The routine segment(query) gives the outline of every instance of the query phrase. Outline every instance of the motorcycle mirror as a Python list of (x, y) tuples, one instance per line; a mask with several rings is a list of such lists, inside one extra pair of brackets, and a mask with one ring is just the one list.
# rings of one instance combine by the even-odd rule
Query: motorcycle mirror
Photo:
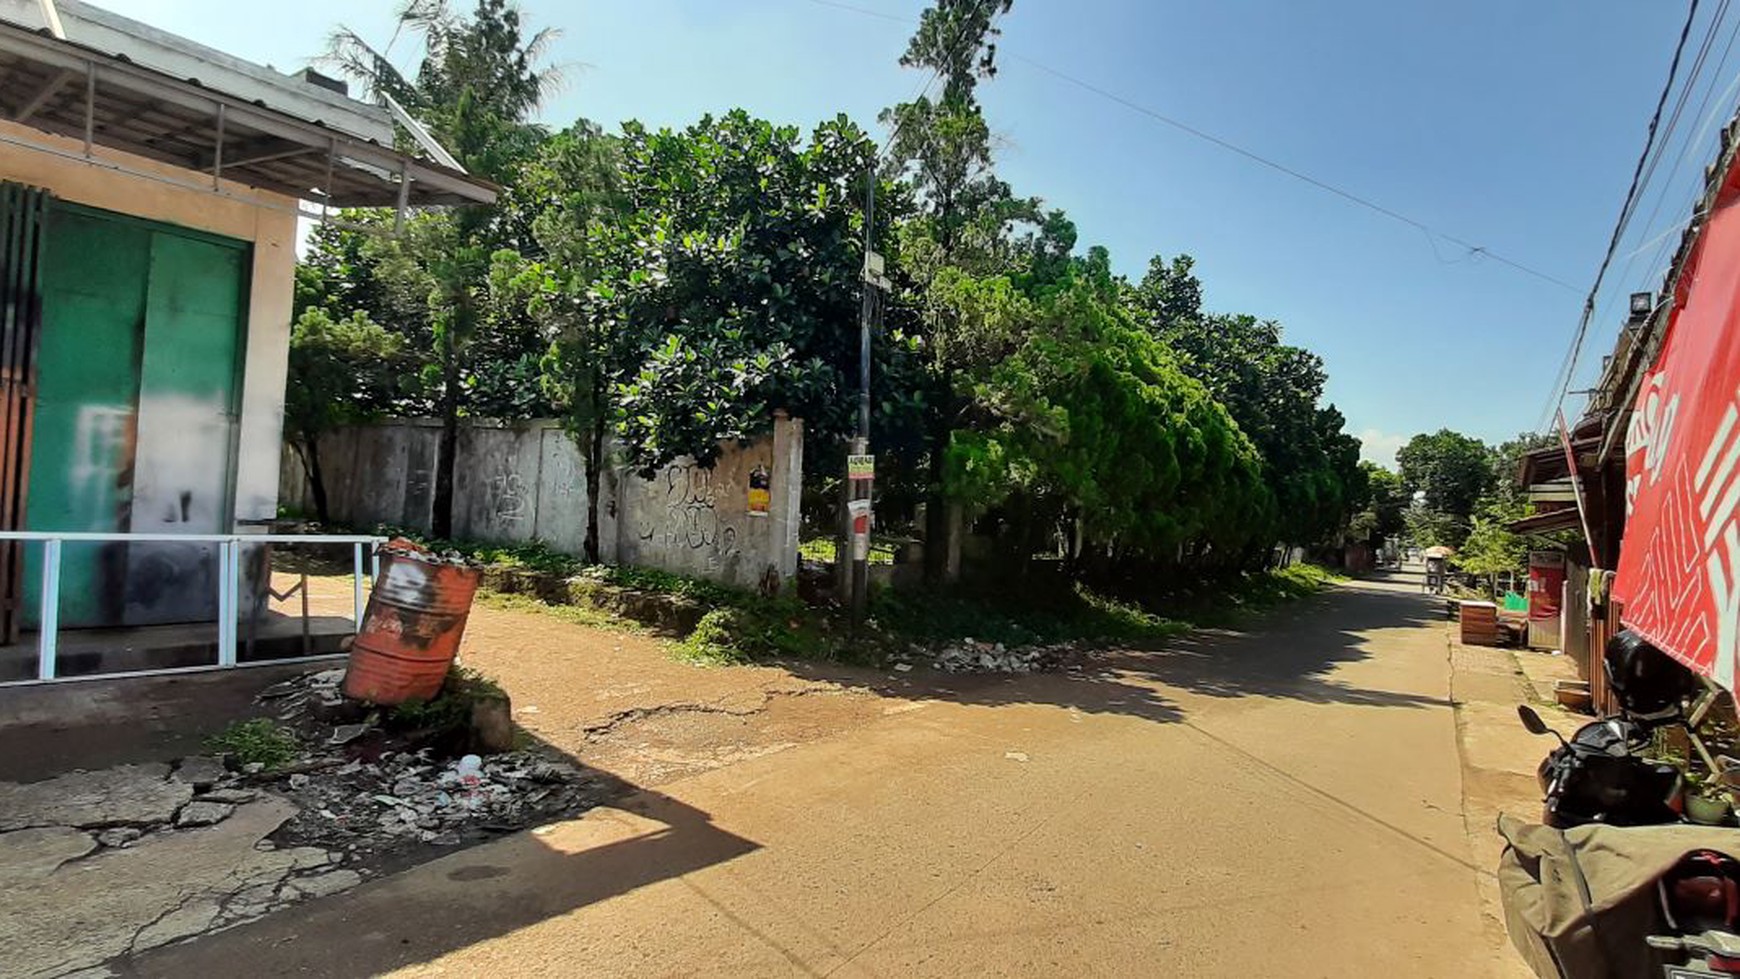
[(1517, 711), (1523, 725), (1530, 733), (1537, 735), (1551, 734), (1563, 743), (1563, 738), (1557, 732), (1550, 728), (1533, 708), (1527, 705), (1519, 705)]

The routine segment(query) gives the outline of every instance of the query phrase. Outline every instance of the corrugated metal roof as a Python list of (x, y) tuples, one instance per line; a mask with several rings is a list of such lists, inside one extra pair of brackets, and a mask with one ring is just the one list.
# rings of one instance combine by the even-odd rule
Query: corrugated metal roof
[[(68, 41), (206, 88), (371, 142), (391, 146), (395, 134), (386, 108), (355, 100), (303, 80), (248, 61), (77, 0), (55, 0)], [(0, 18), (34, 31), (46, 30), (39, 0), (0, 0)]]
[[(408, 155), (393, 147), (394, 128), (384, 110), (73, 0), (59, 0), (66, 40), (47, 36), (35, 0), (0, 0), (0, 114), (30, 127), (153, 159), (298, 198), (346, 207), (493, 202), (495, 187), (464, 173)], [(400, 174), (410, 181), (401, 189)]]

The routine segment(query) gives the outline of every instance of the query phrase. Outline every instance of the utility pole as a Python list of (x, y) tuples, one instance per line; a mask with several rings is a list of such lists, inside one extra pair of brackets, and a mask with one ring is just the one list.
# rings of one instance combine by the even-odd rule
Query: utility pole
[(868, 170), (864, 221), (864, 265), (862, 269), (859, 350), (860, 356), (857, 434), (853, 440), (847, 466), (848, 480), (847, 507), (851, 553), (850, 596), (851, 619), (855, 627), (864, 622), (867, 614), (870, 538), (874, 459), (870, 452), (871, 393), (871, 337), (878, 306), (878, 290), (887, 287), (882, 258), (873, 249), (876, 173), (874, 165)]

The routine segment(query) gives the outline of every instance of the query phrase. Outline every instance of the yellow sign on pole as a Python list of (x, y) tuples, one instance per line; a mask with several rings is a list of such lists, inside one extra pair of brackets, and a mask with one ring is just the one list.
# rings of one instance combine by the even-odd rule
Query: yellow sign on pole
[(847, 461), (848, 476), (850, 480), (873, 480), (875, 471), (875, 455), (863, 454), (865, 455), (849, 455)]

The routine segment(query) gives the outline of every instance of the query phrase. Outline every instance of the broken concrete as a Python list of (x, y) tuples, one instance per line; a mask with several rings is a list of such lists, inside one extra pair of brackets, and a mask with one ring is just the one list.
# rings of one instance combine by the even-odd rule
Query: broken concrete
[(176, 778), (193, 786), (196, 791), (202, 791), (210, 788), (222, 780), (229, 774), (222, 758), (207, 756), (194, 756), (182, 760), (177, 766), (174, 774)]
[(145, 826), (167, 822), (193, 797), (193, 785), (168, 778), (169, 766), (161, 764), (122, 765), (96, 772), (77, 772), (34, 783), (0, 783), (0, 832), (43, 826), (65, 826), (88, 828), (128, 825)]
[(46, 827), (20, 830), (0, 835), (0, 852), (6, 855), (0, 862), (0, 889), (21, 886), (47, 877), (65, 863), (85, 856), (97, 848), (98, 842), (89, 834), (65, 827)]
[(101, 831), (96, 836), (97, 842), (106, 847), (118, 848), (128, 846), (142, 837), (144, 833), (141, 829), (133, 827), (118, 827)]
[[(911, 655), (930, 661), (937, 669), (952, 673), (1004, 673), (1020, 674), (1056, 671), (1076, 649), (1070, 644), (1062, 644), (1008, 648), (1003, 643), (977, 641), (969, 637), (932, 650), (915, 646)], [(903, 672), (912, 668), (906, 661), (896, 663), (894, 668)]]
[(339, 869), (311, 876), (298, 878), (288, 885), (288, 889), (300, 897), (309, 898), (319, 898), (342, 892), (362, 882), (361, 874), (353, 870)]
[(195, 802), (210, 802), (236, 805), (254, 801), (260, 793), (251, 789), (223, 788), (202, 793), (195, 798)]
[(176, 828), (184, 828), (208, 826), (218, 823), (230, 816), (235, 807), (226, 803), (210, 801), (196, 801), (188, 803), (178, 814), (175, 822)]
[[(295, 812), (289, 803), (270, 797), (238, 807), (225, 821), (208, 827), (151, 833), (123, 848), (100, 848), (90, 835), (65, 827), (20, 830), (0, 837), (0, 947), (7, 949), (6, 975), (46, 977), (95, 966), (111, 958), (257, 917), (307, 893), (332, 893), (358, 883), (361, 875), (339, 876), (327, 871), (332, 859), (324, 849), (261, 847), (262, 841)], [(316, 883), (287, 887), (301, 875), (315, 875)]]

